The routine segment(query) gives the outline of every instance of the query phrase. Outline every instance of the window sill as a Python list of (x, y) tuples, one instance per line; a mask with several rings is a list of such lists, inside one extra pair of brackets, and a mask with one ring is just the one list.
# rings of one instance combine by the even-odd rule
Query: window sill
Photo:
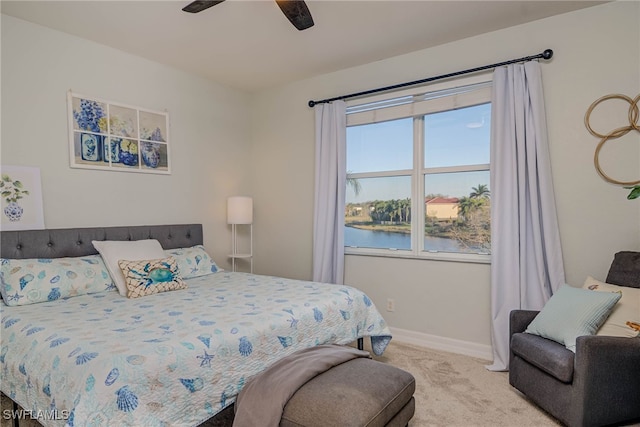
[(365, 248), (345, 247), (345, 255), (368, 256), (390, 258), (396, 258), (453, 262), (491, 264), (491, 254), (454, 253), (440, 252), (422, 252), (418, 254), (412, 251), (406, 250), (390, 250)]

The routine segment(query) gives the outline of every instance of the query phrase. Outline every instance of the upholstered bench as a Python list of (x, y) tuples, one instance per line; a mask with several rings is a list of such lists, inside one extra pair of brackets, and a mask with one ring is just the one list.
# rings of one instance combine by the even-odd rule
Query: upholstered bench
[(413, 395), (415, 388), (415, 379), (411, 374), (393, 366), (370, 359), (370, 353), (352, 347), (328, 344), (305, 348), (280, 359), (249, 380), (237, 396), (234, 409), (236, 415), (232, 424), (236, 427), (339, 427), (360, 427), (405, 426), (414, 414), (415, 406)]
[(410, 373), (387, 364), (367, 358), (357, 358), (338, 365), (315, 377), (298, 389), (285, 406), (280, 425), (282, 427), (323, 427), (334, 426), (347, 427), (406, 426), (414, 414), (415, 402), (413, 395), (415, 388), (415, 379)]

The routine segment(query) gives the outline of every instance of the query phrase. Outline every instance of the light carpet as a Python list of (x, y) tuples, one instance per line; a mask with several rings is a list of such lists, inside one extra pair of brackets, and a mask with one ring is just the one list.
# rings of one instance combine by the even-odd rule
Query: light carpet
[(561, 424), (534, 405), (508, 384), (508, 372), (489, 372), (485, 367), (490, 361), (452, 353), (429, 349), (393, 341), (382, 357), (376, 359), (393, 365), (411, 373), (416, 378), (416, 409), (414, 417), (409, 423), (409, 427), (446, 426), (557, 426)]
[[(466, 427), (481, 426), (557, 426), (562, 425), (536, 407), (508, 384), (508, 374), (504, 372), (489, 372), (485, 367), (489, 361), (452, 353), (444, 352), (392, 341), (382, 357), (374, 358), (410, 372), (416, 378), (416, 412), (409, 424), (410, 427), (445, 426), (462, 426)], [(233, 419), (233, 409), (229, 408), (208, 422), (201, 427), (230, 427)], [(10, 409), (10, 401), (3, 395), (2, 409)], [(21, 422), (21, 426), (38, 426), (31, 420)], [(2, 419), (1, 427), (10, 425), (9, 420)]]

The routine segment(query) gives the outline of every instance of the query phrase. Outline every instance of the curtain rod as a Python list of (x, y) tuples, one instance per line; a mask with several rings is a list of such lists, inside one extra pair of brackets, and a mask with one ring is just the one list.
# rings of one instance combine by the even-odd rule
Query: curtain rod
[(341, 100), (358, 97), (375, 93), (411, 86), (452, 77), (476, 72), (499, 67), (505, 65), (521, 62), (525, 62), (542, 58), (548, 61), (553, 55), (553, 50), (547, 48), (545, 51), (539, 54), (488, 65), (442, 75), (394, 85), (345, 95), (317, 101), (311, 100), (307, 103), (309, 107), (313, 107), (318, 104), (331, 102), (337, 100)]

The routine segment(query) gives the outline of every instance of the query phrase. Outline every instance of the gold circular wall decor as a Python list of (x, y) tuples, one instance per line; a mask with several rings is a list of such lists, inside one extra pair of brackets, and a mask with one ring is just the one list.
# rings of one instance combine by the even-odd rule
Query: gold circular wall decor
[[(633, 99), (623, 94), (610, 94), (602, 97), (593, 102), (588, 109), (585, 115), (585, 124), (589, 132), (593, 135), (601, 139), (596, 148), (594, 155), (594, 164), (597, 171), (605, 180), (611, 183), (619, 185), (633, 185), (640, 184), (640, 180), (634, 181), (620, 181), (610, 177), (602, 171), (599, 162), (599, 154), (601, 149), (607, 141), (621, 137), (633, 130), (640, 132), (639, 120), (640, 114), (638, 103), (640, 100), (640, 94)], [(603, 102), (612, 99), (620, 99), (629, 103), (628, 117), (629, 125), (615, 129), (606, 134), (602, 134), (593, 130), (589, 122), (590, 116), (596, 106)]]

